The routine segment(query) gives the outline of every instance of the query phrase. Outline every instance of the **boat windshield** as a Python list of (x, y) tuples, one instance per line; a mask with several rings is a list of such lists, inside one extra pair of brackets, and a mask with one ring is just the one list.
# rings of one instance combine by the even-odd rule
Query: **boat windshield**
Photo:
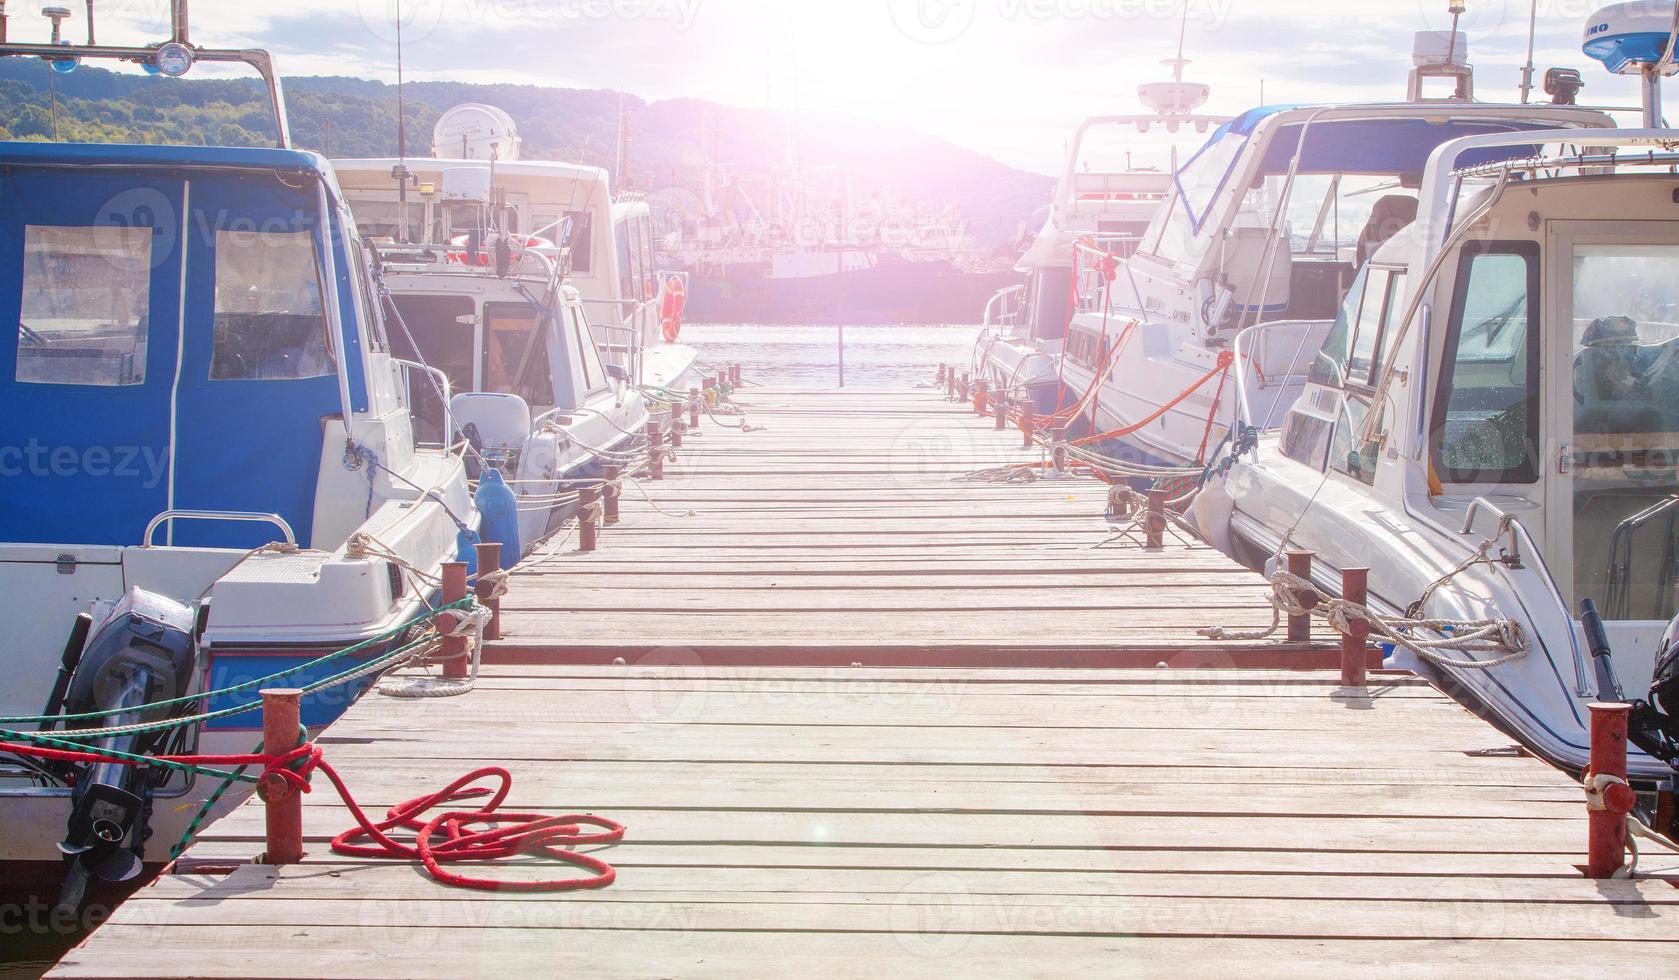
[(1575, 600), (1593, 597), (1610, 619), (1667, 620), (1675, 614), (1676, 563), (1679, 559), (1679, 344), (1679, 245), (1575, 245), (1572, 275), (1572, 443), (1568, 493), (1571, 506)]

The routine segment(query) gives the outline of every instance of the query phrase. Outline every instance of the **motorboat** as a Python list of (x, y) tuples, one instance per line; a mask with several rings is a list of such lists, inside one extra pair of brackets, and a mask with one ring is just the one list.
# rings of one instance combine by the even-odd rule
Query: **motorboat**
[[(1077, 417), (1069, 420), (1083, 435), (1076, 441), (1105, 459), (1177, 474), (1222, 455), (1219, 447), (1234, 437), (1226, 421), (1238, 400), (1258, 407), (1245, 423), (1262, 432), (1273, 428), (1307, 388), (1310, 365), (1370, 254), (1415, 217), (1420, 176), (1437, 148), (1458, 139), (1564, 128), (1604, 128), (1613, 123), (1605, 113), (1569, 104), (1490, 104), (1476, 101), (1467, 41), (1455, 30), (1418, 34), (1407, 98), (1401, 103), (1255, 107), (1225, 123), (1173, 174), (1169, 195), (1128, 257), (1087, 241), (1078, 244), (1073, 314), (1058, 368)], [(1495, 140), (1485, 159), (1468, 158), (1464, 165), (1531, 153), (1530, 143)], [(1238, 355), (1233, 338), (1261, 323), (1269, 327)], [(1236, 361), (1246, 363), (1239, 384), (1234, 376)]]
[(1177, 153), (1173, 151), (1163, 166), (1136, 164), (1134, 154), (1146, 149), (1149, 138), (1208, 131), (1226, 120), (1198, 112), (1210, 95), (1209, 86), (1183, 79), (1184, 58), (1172, 59), (1173, 80), (1140, 85), (1139, 95), (1149, 113), (1098, 117), (1083, 121), (1072, 136), (1069, 152), (1044, 223), (1023, 249), (1014, 269), (1025, 281), (997, 292), (987, 305), (972, 357), (972, 374), (1014, 401), (1030, 405), (1040, 417), (1064, 410), (1072, 401), (1062, 375), (1061, 357), (1075, 309), (1075, 270), (1086, 249), (1121, 258), (1131, 256), (1171, 189)]
[(536, 251), (549, 247), (563, 253), (564, 278), (579, 295), (602, 360), (628, 370), (634, 387), (683, 395), (700, 372), (697, 349), (680, 341), (686, 301), (686, 276), (657, 270), (652, 207), (647, 201), (615, 193), (607, 170), (582, 164), (523, 159), (522, 140), (511, 118), (497, 107), (468, 103), (445, 112), (434, 127), (432, 156), (333, 161), (364, 236), (394, 243), (456, 243), (463, 249), (484, 227), (484, 195), (496, 194), (494, 226)]
[[(1622, 2), (1592, 17), (1584, 50), (1616, 72), (1642, 74), (1647, 97), (1642, 128), (1514, 128), (1458, 135), (1432, 146), (1419, 172), (1417, 219), (1387, 238), (1356, 272), (1331, 328), (1313, 350), (1303, 390), (1277, 410), (1280, 427), (1241, 442), (1195, 501), (1196, 520), (1215, 545), (1256, 567), (1271, 567), (1284, 547), (1315, 552), (1312, 583), (1334, 597), (1345, 568), (1369, 568), (1369, 611), (1394, 619), (1393, 663), (1423, 673), (1491, 718), (1537, 755), (1577, 773), (1588, 764), (1588, 704), (1645, 692), (1679, 603), (1675, 574), (1679, 540), (1679, 221), (1673, 207), (1679, 133), (1662, 124), (1659, 83), (1675, 71), (1671, 46), (1679, 25), (1674, 6)], [(1644, 786), (1672, 786), (1672, 744), (1634, 722), (1632, 774)], [(1298, 333), (1282, 321), (1248, 327), (1234, 339), (1237, 377), (1257, 373), (1246, 355), (1277, 339), (1294, 346)], [(1502, 624), (1500, 644), (1453, 650), (1451, 636), (1428, 621)], [(1244, 433), (1260, 429), (1273, 410), (1267, 397), (1242, 384), (1231, 423)], [(1582, 81), (1577, 72), (1553, 68), (1546, 89), (1568, 99)], [(1584, 624), (1601, 615), (1605, 642), (1590, 642)], [(1447, 646), (1417, 650), (1414, 639)]]
[(447, 170), (443, 190), (462, 222), (474, 227), (471, 244), (375, 242), (381, 285), (396, 353), (442, 372), (443, 384), (428, 376), (414, 376), (410, 395), (421, 437), (445, 446), (465, 443), (468, 469), (475, 482), (490, 477), (510, 488), (516, 499), (518, 545), (501, 556), (508, 568), (562, 529), (578, 510), (580, 489), (601, 485), (609, 465), (622, 469), (639, 455), (648, 418), (646, 399), (631, 383), (636, 350), (624, 348), (625, 361), (605, 363), (595, 339), (580, 291), (566, 280), (567, 251), (551, 243), (513, 234), (497, 224), (500, 209), (490, 207), (496, 191), (484, 184), (462, 189), (449, 181), (489, 176), (487, 170)]
[[(0, 395), (9, 434), (0, 450), (0, 586), (18, 611), (9, 628), (8, 681), (0, 690), (0, 743), (94, 747), (138, 755), (251, 752), (260, 727), (256, 686), (305, 688), (301, 719), (313, 730), (331, 722), (388, 668), (409, 663), (433, 627), (443, 564), (469, 556), (480, 524), (462, 454), (417, 444), (405, 376), (425, 369), (394, 354), (378, 304), (372, 260), (327, 160), (291, 147), (279, 78), (266, 52), (202, 47), (189, 41), (184, 0), (175, 0), (172, 37), (149, 47), (2, 43), (0, 58), (123, 59), (174, 76), (203, 61), (245, 64), (259, 71), (272, 97), (275, 146), (266, 149), (0, 142), (0, 298), (16, 315), (12, 341), (0, 345)], [(64, 902), (73, 905), (91, 882), (131, 879), (167, 857), (216, 788), (216, 780), (169, 768), (45, 761), (24, 753), (0, 752), (0, 859), (11, 882), (43, 874), (64, 880)], [(230, 807), (250, 787), (242, 782), (220, 797)]]

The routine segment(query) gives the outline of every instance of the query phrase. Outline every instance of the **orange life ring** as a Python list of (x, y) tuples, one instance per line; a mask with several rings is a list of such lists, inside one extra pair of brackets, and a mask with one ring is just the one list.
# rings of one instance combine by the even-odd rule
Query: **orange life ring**
[(679, 339), (686, 299), (684, 282), (678, 277), (672, 276), (666, 282), (661, 307), (661, 317), (663, 338), (666, 343), (675, 343)]
[[(446, 253), (446, 259), (451, 262), (488, 267), (494, 262), (487, 244), (481, 246), (475, 258), (470, 259), (465, 251), (454, 251)], [(507, 236), (514, 248), (532, 249), (555, 247), (553, 242), (539, 236), (529, 236), (517, 234), (512, 234)], [(450, 239), (450, 246), (463, 247), (469, 243), (471, 236), (467, 234), (459, 234)]]

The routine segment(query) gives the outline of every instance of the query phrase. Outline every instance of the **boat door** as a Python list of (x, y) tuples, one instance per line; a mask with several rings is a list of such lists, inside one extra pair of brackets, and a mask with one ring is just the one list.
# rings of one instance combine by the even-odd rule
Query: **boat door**
[[(1548, 295), (1544, 354), (1555, 369), (1543, 372), (1549, 387), (1546, 448), (1547, 560), (1573, 612), (1582, 598), (1594, 598), (1615, 632), (1617, 661), (1626, 645), (1650, 647), (1660, 629), (1626, 629), (1628, 624), (1665, 622), (1678, 612), (1676, 566), (1679, 562), (1679, 256), (1679, 222), (1552, 221), (1547, 231)], [(1629, 691), (1649, 676), (1622, 668)], [(1650, 650), (1624, 650), (1646, 664)]]
[(138, 544), (150, 519), (169, 508), (173, 489), (174, 396), (181, 351), (183, 270), (180, 245), (189, 182), (178, 176), (113, 169), (103, 171), (16, 167), (0, 175), (0, 314), (18, 326), (0, 346), (0, 410), (8, 435), (0, 439), (0, 542), (125, 546)]

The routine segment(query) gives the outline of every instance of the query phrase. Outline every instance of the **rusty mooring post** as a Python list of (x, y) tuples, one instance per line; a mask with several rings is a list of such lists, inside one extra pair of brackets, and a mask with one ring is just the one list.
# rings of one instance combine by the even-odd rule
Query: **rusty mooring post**
[(1588, 848), (1587, 875), (1595, 879), (1609, 879), (1624, 866), (1626, 846), (1626, 816), (1636, 806), (1636, 794), (1627, 782), (1628, 729), (1631, 705), (1626, 703), (1592, 703), (1590, 707), (1590, 770), (1586, 773), (1588, 800)]
[[(1307, 611), (1289, 615), (1287, 625), (1287, 639), (1291, 642), (1308, 642), (1311, 638), (1311, 620), (1310, 611), (1316, 607), (1318, 600), (1315, 589), (1295, 589), (1295, 602)], [(1289, 550), (1286, 557), (1286, 566), (1289, 573), (1309, 582), (1311, 578), (1314, 552), (1303, 550)]]
[(654, 482), (663, 480), (664, 470), (665, 448), (661, 413), (654, 413), (650, 418), (646, 427), (649, 444), (649, 479)]
[(579, 488), (578, 514), (579, 528), (579, 552), (592, 553), (598, 549), (598, 527), (596, 519), (596, 508), (599, 498), (599, 490), (592, 485)]
[[(1371, 627), (1367, 619), (1348, 619), (1346, 631), (1341, 635), (1341, 686), (1345, 688), (1364, 689), (1367, 685), (1366, 671)], [(1347, 568), (1342, 571), (1342, 597), (1346, 602), (1364, 606), (1368, 600), (1368, 568)]]
[(1159, 489), (1151, 489), (1147, 491), (1147, 508), (1145, 516), (1145, 541), (1147, 549), (1156, 550), (1164, 549), (1164, 536), (1167, 522), (1166, 513), (1167, 491)]
[(1035, 442), (1035, 431), (1036, 423), (1032, 403), (1028, 400), (1022, 404), (1020, 425), (1023, 435), (1023, 443), (1022, 448), (1028, 450), (1034, 448)]
[[(263, 863), (270, 865), (298, 864), (303, 857), (302, 836), (302, 806), (301, 791), (282, 776), (271, 772), (263, 775), (258, 784), (258, 794), (265, 804), (266, 839)], [(296, 689), (270, 689), (259, 692), (262, 704), (263, 754), (270, 757), (286, 755), (297, 747), (300, 731), (300, 704), (303, 691)]]
[(619, 483), (621, 468), (616, 465), (605, 465), (603, 469), (602, 499), (604, 503), (603, 510), (603, 524), (608, 527), (617, 525), (620, 520), (620, 497), (621, 491)]
[[(468, 661), (468, 638), (463, 635), (443, 636), (440, 653), (442, 660), (442, 676), (451, 679), (467, 679), (470, 675), (470, 665)], [(442, 565), (442, 602), (446, 605), (464, 600), (468, 593), (468, 566), (462, 562), (449, 562)]]
[(1068, 470), (1067, 430), (1065, 425), (1057, 424), (1050, 429), (1050, 444), (1051, 464), (1054, 471), (1058, 474), (1065, 474)]
[(995, 431), (1001, 432), (1006, 430), (1009, 404), (1009, 399), (999, 394), (994, 400), (994, 425)]

